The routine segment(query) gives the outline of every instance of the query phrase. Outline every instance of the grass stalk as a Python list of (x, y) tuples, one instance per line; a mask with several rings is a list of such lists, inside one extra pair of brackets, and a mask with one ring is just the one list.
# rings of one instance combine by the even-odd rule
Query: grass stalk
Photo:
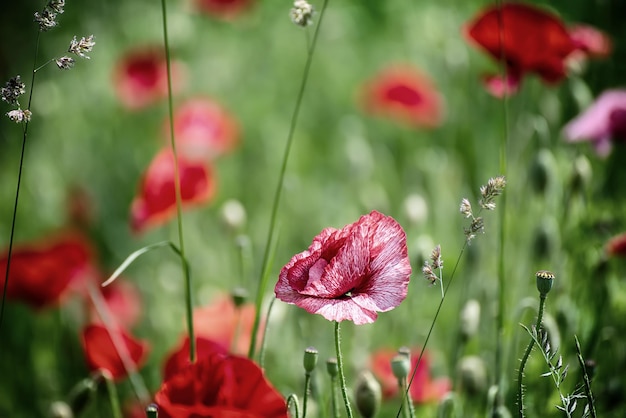
[(301, 106), (308, 81), (310, 70), (314, 55), (322, 22), (329, 0), (325, 0), (319, 15), (319, 20), (316, 26), (312, 41), (310, 46), (307, 50), (307, 57), (299, 90), (297, 95), (296, 102), (292, 116), (285, 147), (277, 185), (275, 192), (270, 218), (270, 222), (268, 236), (266, 241), (263, 260), (259, 278), (255, 305), (255, 317), (252, 331), (248, 357), (252, 359), (255, 352), (258, 330), (260, 325), (261, 311), (265, 292), (268, 280), (268, 262), (270, 254), (276, 226), (277, 215), (288, 161)]

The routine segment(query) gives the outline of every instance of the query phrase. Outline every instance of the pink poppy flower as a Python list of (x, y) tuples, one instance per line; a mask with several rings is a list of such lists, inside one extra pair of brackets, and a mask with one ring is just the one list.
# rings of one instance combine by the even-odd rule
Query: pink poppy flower
[(613, 142), (622, 142), (626, 141), (626, 90), (615, 89), (606, 91), (600, 95), (592, 105), (581, 114), (567, 124), (564, 128), (564, 137), (570, 142), (578, 142), (587, 140), (593, 143), (597, 153), (601, 156), (606, 156), (611, 152)]
[[(163, 380), (167, 381), (178, 372), (191, 364), (189, 361), (189, 338), (186, 336), (179, 345), (179, 347), (169, 354), (165, 360), (163, 372)], [(215, 353), (219, 353), (228, 354), (227, 350), (219, 343), (203, 337), (201, 336), (197, 336), (196, 341), (196, 353), (197, 361), (200, 361), (205, 358), (209, 357)]]
[[(250, 343), (255, 314), (255, 308), (253, 304), (247, 303), (237, 309), (234, 304), (231, 297), (225, 295), (217, 298), (208, 305), (204, 307), (195, 308), (193, 314), (194, 329), (197, 336), (206, 338), (215, 342), (221, 345), (225, 351), (237, 354), (247, 354)], [(260, 334), (258, 341), (262, 338)], [(235, 337), (238, 339), (235, 343)]]
[(198, 10), (208, 15), (221, 20), (231, 20), (233, 19), (251, 7), (253, 0), (195, 0), (195, 5)]
[(433, 128), (441, 124), (443, 117), (443, 100), (430, 79), (418, 69), (407, 65), (394, 65), (382, 71), (364, 85), (362, 97), (362, 105), (368, 113), (393, 119), (411, 126), (419, 128)]
[[(129, 330), (137, 323), (141, 316), (142, 310), (141, 296), (137, 288), (130, 282), (122, 280), (118, 278), (115, 282), (101, 289), (102, 295), (115, 324)], [(98, 324), (102, 323), (101, 319), (94, 307), (90, 305), (91, 318), (93, 323)]]
[[(95, 271), (93, 264), (93, 251), (87, 240), (80, 234), (73, 232), (65, 232), (56, 236), (50, 237), (31, 243), (18, 245), (13, 248), (10, 266), (10, 274), (6, 291), (7, 299), (23, 302), (35, 308), (42, 308), (58, 304), (68, 293), (72, 289), (79, 290), (85, 282)], [(0, 288), (4, 288), (9, 251), (5, 250), (0, 256)]]
[[(166, 98), (168, 94), (167, 75), (167, 65), (164, 52), (160, 47), (140, 47), (129, 51), (122, 56), (114, 71), (114, 87), (120, 102), (129, 109), (136, 110), (146, 107), (162, 99)], [(172, 78), (172, 86), (174, 93), (179, 92), (182, 86), (184, 69), (181, 63), (173, 60), (171, 64)]]
[[(217, 103), (207, 98), (195, 98), (187, 101), (175, 109), (174, 118), (174, 132), (178, 151), (188, 159), (210, 159), (233, 150), (238, 142), (238, 129), (237, 124), (230, 114)], [(169, 121), (166, 121), (164, 128), (165, 137), (169, 139)]]
[[(141, 232), (148, 228), (161, 225), (170, 219), (176, 212), (175, 174), (174, 155), (170, 149), (163, 149), (153, 160), (145, 173), (140, 185), (138, 194), (133, 201), (131, 207), (131, 227), (136, 232)], [(207, 164), (200, 162), (193, 162), (179, 155), (178, 162), (182, 203), (184, 207), (190, 207), (200, 205), (209, 201), (214, 196), (216, 187), (212, 170)]]
[(247, 418), (288, 418), (286, 401), (265, 377), (262, 370), (252, 361), (243, 357), (226, 355), (218, 350), (206, 354), (203, 358), (179, 371), (165, 380), (155, 396), (155, 401), (159, 408), (159, 418), (167, 418), (218, 417)]
[[(117, 350), (112, 338), (107, 329), (101, 325), (92, 324), (86, 327), (81, 333), (83, 348), (85, 353), (87, 364), (90, 370), (94, 371), (102, 369), (110, 371), (113, 380), (121, 380), (127, 376), (127, 371), (120, 355)], [(135, 339), (120, 328), (114, 332), (115, 339), (119, 339), (121, 344), (124, 344), (128, 352), (131, 367), (140, 368), (146, 360), (149, 348), (146, 342)]]
[(569, 27), (568, 31), (577, 49), (583, 53), (586, 56), (593, 58), (606, 58), (611, 54), (613, 47), (610, 37), (602, 31), (594, 27), (583, 24), (576, 24)]
[(296, 255), (282, 268), (275, 289), (276, 297), (285, 302), (296, 305), (311, 313), (319, 314), (331, 321), (351, 320), (356, 324), (373, 323), (377, 317), (377, 312), (386, 312), (397, 306), (406, 298), (411, 271), (411, 267), (407, 254), (406, 236), (401, 226), (392, 218), (372, 210), (370, 214), (362, 216), (358, 221), (341, 229), (327, 228), (315, 237), (309, 249)]
[[(451, 391), (451, 381), (447, 377), (432, 379), (430, 372), (430, 359), (427, 351), (425, 351), (415, 374), (410, 390), (410, 394), (413, 401), (417, 403), (422, 403), (435, 402), (441, 400), (447, 393)], [(397, 395), (399, 391), (397, 380), (393, 373), (391, 366), (391, 360), (397, 355), (397, 351), (389, 349), (382, 349), (377, 351), (370, 357), (371, 369), (381, 384), (384, 399), (388, 399)], [(419, 356), (419, 350), (411, 358), (411, 368), (409, 374), (409, 380)]]
[[(480, 12), (465, 28), (465, 36), (469, 41), (485, 51), (496, 60), (505, 62), (507, 67), (507, 78), (501, 82), (511, 91), (516, 91), (522, 77), (528, 73), (535, 73), (547, 83), (557, 83), (566, 77), (565, 59), (577, 48), (563, 23), (556, 15), (528, 4), (511, 2), (500, 5), (492, 5)], [(499, 90), (490, 89), (491, 94), (497, 94)], [(493, 76), (488, 76), (486, 80), (493, 80)], [(487, 84), (488, 88), (493, 87)]]
[(615, 236), (608, 241), (606, 245), (606, 252), (608, 256), (613, 257), (626, 257), (626, 232)]

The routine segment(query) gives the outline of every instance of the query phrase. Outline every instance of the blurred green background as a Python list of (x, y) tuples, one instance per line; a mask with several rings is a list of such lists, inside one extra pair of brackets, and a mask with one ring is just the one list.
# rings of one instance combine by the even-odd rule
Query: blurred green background
[[(599, 159), (588, 144), (565, 144), (560, 129), (605, 88), (623, 87), (626, 73), (626, 4), (622, 1), (554, 1), (549, 4), (567, 23), (582, 22), (596, 26), (613, 37), (614, 51), (609, 59), (589, 62), (584, 73), (573, 75), (556, 87), (546, 87), (534, 76), (526, 78), (520, 92), (504, 102), (487, 95), (480, 81), (481, 73), (497, 71), (497, 65), (462, 39), (461, 27), (490, 2), (471, 0), (408, 1), (331, 0), (321, 32), (287, 170), (278, 220), (278, 239), (272, 277), (325, 226), (341, 227), (374, 209), (394, 217), (405, 227), (414, 273), (407, 301), (369, 326), (343, 326), (350, 382), (366, 364), (369, 353), (379, 347), (422, 346), (439, 301), (441, 291), (421, 278), (421, 264), (434, 245), (441, 244), (445, 261), (444, 284), (449, 278), (464, 242), (463, 228), (468, 223), (457, 211), (462, 196), (476, 203), (480, 185), (499, 173), (501, 137), (507, 135), (506, 244), (505, 364), (506, 404), (512, 409), (518, 361), (528, 337), (518, 324), (534, 321), (532, 310), (519, 313), (529, 297), (536, 302), (534, 271), (548, 268), (558, 275), (546, 308), (560, 329), (563, 356), (575, 367), (573, 335), (577, 335), (598, 365), (594, 382), (600, 416), (624, 416), (625, 380), (618, 370), (626, 364), (623, 317), (626, 309), (623, 262), (602, 260), (605, 240), (626, 229), (624, 170), (619, 146), (607, 160)], [(16, 230), (16, 242), (29, 242), (68, 225), (68, 194), (75, 188), (84, 189), (92, 202), (95, 218), (89, 230), (104, 272), (111, 272), (133, 251), (152, 242), (178, 238), (174, 221), (136, 237), (129, 229), (129, 208), (143, 172), (162, 144), (162, 124), (168, 110), (165, 101), (138, 111), (127, 111), (116, 98), (112, 76), (116, 63), (129, 48), (163, 43), (160, 2), (136, 1), (68, 2), (58, 28), (41, 35), (38, 63), (63, 54), (73, 36), (95, 35), (96, 44), (90, 60), (79, 60), (73, 70), (62, 73), (51, 64), (37, 73)], [(216, 100), (232, 113), (242, 128), (240, 147), (215, 161), (219, 193), (210, 204), (184, 212), (185, 242), (194, 282), (194, 304), (207, 304), (215, 294), (243, 286), (254, 298), (285, 141), (306, 56), (307, 36), (289, 20), (290, 1), (256, 1), (250, 9), (228, 22), (194, 11), (188, 2), (167, 1), (172, 57), (186, 65), (185, 86), (173, 101), (204, 95)], [(77, 305), (37, 312), (8, 301), (0, 334), (0, 417), (42, 417), (52, 401), (63, 398), (87, 372), (77, 336), (83, 318)], [(457, 380), (458, 356), (476, 354), (486, 362), (489, 382), (494, 382), (493, 369), (496, 330), (499, 209), (485, 216), (486, 235), (480, 235), (464, 253), (429, 345), (435, 374)], [(141, 288), (145, 316), (134, 334), (150, 341), (153, 350), (142, 373), (150, 390), (159, 388), (161, 362), (183, 331), (183, 283), (177, 258), (153, 252), (134, 264), (124, 276)], [(431, 77), (446, 102), (443, 125), (433, 130), (418, 130), (365, 114), (358, 105), (359, 88), (382, 69), (395, 62), (414, 64)], [(278, 301), (268, 331), (266, 375), (283, 394), (302, 391), (301, 353), (306, 346), (317, 346), (323, 359), (333, 355), (331, 323)], [(20, 73), (28, 88), (37, 29), (31, 16), (43, 3), (3, 1), (0, 5), (0, 81)], [(21, 143), (21, 127), (4, 118), (0, 125), (0, 243), (8, 245)], [(557, 416), (555, 392), (548, 379), (539, 377), (546, 365), (536, 360), (527, 370), (529, 407), (535, 416)], [(456, 349), (460, 308), (468, 298), (478, 299), (482, 307), (480, 333), (459, 353)], [(248, 223), (237, 232), (226, 227), (221, 216), (222, 204), (232, 198), (243, 203)], [(580, 189), (571, 189), (580, 157), (590, 163), (591, 175)], [(410, 195), (420, 195), (426, 204), (418, 218), (409, 216), (405, 205)], [(102, 397), (90, 416), (107, 416), (107, 407)], [(127, 381), (119, 386), (124, 399), (133, 399)], [(244, 275), (241, 266), (241, 235), (246, 243)], [(426, 416), (434, 416), (434, 405), (420, 407)], [(482, 409), (486, 398), (484, 393), (472, 402)], [(392, 401), (385, 411), (394, 414), (399, 403)], [(319, 386), (326, 387), (323, 372), (318, 375)]]

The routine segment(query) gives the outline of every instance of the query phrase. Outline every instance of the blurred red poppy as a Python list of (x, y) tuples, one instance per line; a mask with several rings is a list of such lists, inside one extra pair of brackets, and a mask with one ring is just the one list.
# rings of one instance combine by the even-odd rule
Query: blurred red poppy
[[(167, 97), (168, 93), (167, 74), (167, 65), (164, 52), (160, 47), (147, 46), (133, 49), (124, 54), (116, 66), (114, 73), (114, 86), (120, 102), (127, 108), (135, 110), (143, 108)], [(171, 64), (172, 78), (172, 87), (175, 93), (181, 89), (183, 82), (183, 67), (181, 63), (173, 60)]]
[(253, 0), (195, 0), (196, 8), (200, 11), (215, 18), (225, 20), (230, 20), (236, 17), (251, 7)]
[(383, 70), (364, 85), (362, 96), (362, 105), (366, 112), (396, 120), (414, 127), (423, 128), (433, 128), (441, 124), (444, 112), (443, 107), (443, 100), (430, 79), (418, 69), (407, 65), (393, 65)]
[(121, 357), (117, 350), (114, 341), (119, 342), (121, 346), (126, 348), (129, 362), (128, 366), (135, 369), (140, 368), (146, 360), (149, 348), (146, 342), (135, 339), (120, 328), (112, 332), (113, 338), (109, 332), (103, 325), (91, 324), (84, 328), (81, 335), (83, 347), (89, 369), (93, 371), (104, 369), (110, 372), (114, 380), (120, 380), (126, 377), (129, 371), (127, 370)]
[(251, 418), (288, 418), (287, 409), (285, 400), (265, 378), (261, 369), (252, 361), (243, 357), (226, 355), (218, 350), (206, 354), (203, 358), (166, 379), (155, 396), (155, 401), (159, 408), (159, 418), (168, 418), (216, 417)]
[[(175, 160), (171, 149), (164, 149), (154, 157), (141, 182), (138, 194), (133, 201), (131, 207), (131, 226), (134, 232), (141, 232), (148, 228), (161, 225), (170, 219), (176, 212), (175, 169)], [(182, 205), (188, 207), (200, 205), (209, 201), (214, 196), (216, 187), (213, 172), (210, 166), (202, 162), (193, 162), (179, 155), (178, 160)]]
[[(95, 272), (92, 262), (93, 254), (91, 246), (83, 236), (74, 232), (67, 232), (30, 243), (15, 246), (12, 252), (10, 267), (10, 273), (6, 293), (8, 300), (20, 301), (36, 308), (41, 308), (57, 304), (61, 301), (71, 288), (79, 288), (83, 286), (87, 278)], [(0, 257), (0, 282), (4, 288), (9, 251), (5, 250)]]
[(606, 247), (606, 251), (607, 255), (614, 257), (626, 257), (626, 232), (620, 234), (613, 237), (607, 242)]
[[(514, 92), (526, 73), (535, 73), (548, 83), (557, 83), (566, 77), (565, 59), (577, 48), (561, 20), (555, 15), (532, 5), (511, 2), (500, 5), (491, 5), (479, 13), (465, 28), (465, 34), (467, 39), (485, 51), (495, 59), (506, 64), (506, 79), (501, 82)], [(493, 94), (497, 94), (498, 90), (489, 90)], [(493, 81), (493, 77), (489, 76), (486, 80)]]
[(569, 27), (568, 31), (578, 51), (580, 51), (586, 56), (593, 58), (606, 58), (611, 54), (613, 47), (611, 38), (604, 32), (592, 26), (583, 24), (576, 24)]
[(247, 353), (250, 343), (255, 314), (255, 308), (253, 304), (248, 303), (243, 305), (237, 309), (231, 297), (223, 295), (218, 297), (208, 305), (204, 307), (195, 308), (193, 314), (194, 329), (197, 336), (209, 339), (221, 345), (224, 350), (236, 354), (243, 354)]
[[(122, 280), (119, 277), (115, 282), (101, 289), (102, 296), (108, 307), (108, 311), (112, 317), (114, 323), (125, 329), (130, 329), (137, 323), (142, 313), (141, 295), (135, 285), (130, 282)], [(91, 306), (91, 322), (99, 324), (103, 322), (93, 306)]]
[(404, 300), (407, 294), (411, 271), (410, 263), (408, 258), (405, 232), (395, 220), (373, 210), (370, 214), (362, 216), (357, 222), (347, 225), (340, 230), (328, 227), (315, 237), (309, 249), (292, 257), (288, 264), (282, 268), (275, 289), (276, 297), (284, 302), (295, 304), (310, 313), (319, 314), (330, 321), (352, 320), (355, 324), (373, 323), (377, 318), (377, 312), (384, 312), (392, 310)]
[[(206, 98), (194, 98), (183, 103), (174, 110), (174, 132), (178, 151), (187, 158), (191, 160), (204, 159), (211, 159), (226, 153), (234, 149), (238, 142), (238, 129), (237, 124), (230, 114), (216, 102)], [(169, 138), (169, 121), (166, 120), (164, 128), (166, 138)]]
[[(163, 377), (164, 382), (168, 380), (179, 371), (191, 364), (189, 361), (189, 338), (186, 336), (179, 345), (180, 346), (168, 355), (164, 364)], [(197, 361), (201, 361), (203, 359), (209, 357), (214, 353), (220, 353), (227, 354), (227, 349), (221, 344), (201, 336), (197, 336), (196, 341), (196, 353)]]
[[(430, 372), (430, 360), (427, 352), (424, 352), (410, 388), (411, 397), (415, 403), (427, 403), (441, 400), (451, 389), (451, 382), (447, 377), (442, 378), (432, 379)], [(398, 394), (399, 389), (397, 380), (393, 373), (391, 366), (391, 361), (399, 352), (389, 349), (382, 349), (377, 351), (370, 357), (371, 369), (381, 384), (384, 399), (390, 398)], [(417, 363), (419, 352), (412, 356), (411, 367), (409, 374), (409, 379)]]

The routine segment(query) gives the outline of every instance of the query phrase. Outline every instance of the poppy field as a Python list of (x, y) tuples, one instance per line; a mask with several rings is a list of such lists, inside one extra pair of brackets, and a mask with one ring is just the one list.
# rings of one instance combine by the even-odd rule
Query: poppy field
[(626, 51), (626, 4), (617, 0), (517, 1), (200, 0), (76, 2), (30, 1), (0, 3), (0, 194), (0, 417), (322, 418), (353, 417), (626, 417), (626, 282)]

